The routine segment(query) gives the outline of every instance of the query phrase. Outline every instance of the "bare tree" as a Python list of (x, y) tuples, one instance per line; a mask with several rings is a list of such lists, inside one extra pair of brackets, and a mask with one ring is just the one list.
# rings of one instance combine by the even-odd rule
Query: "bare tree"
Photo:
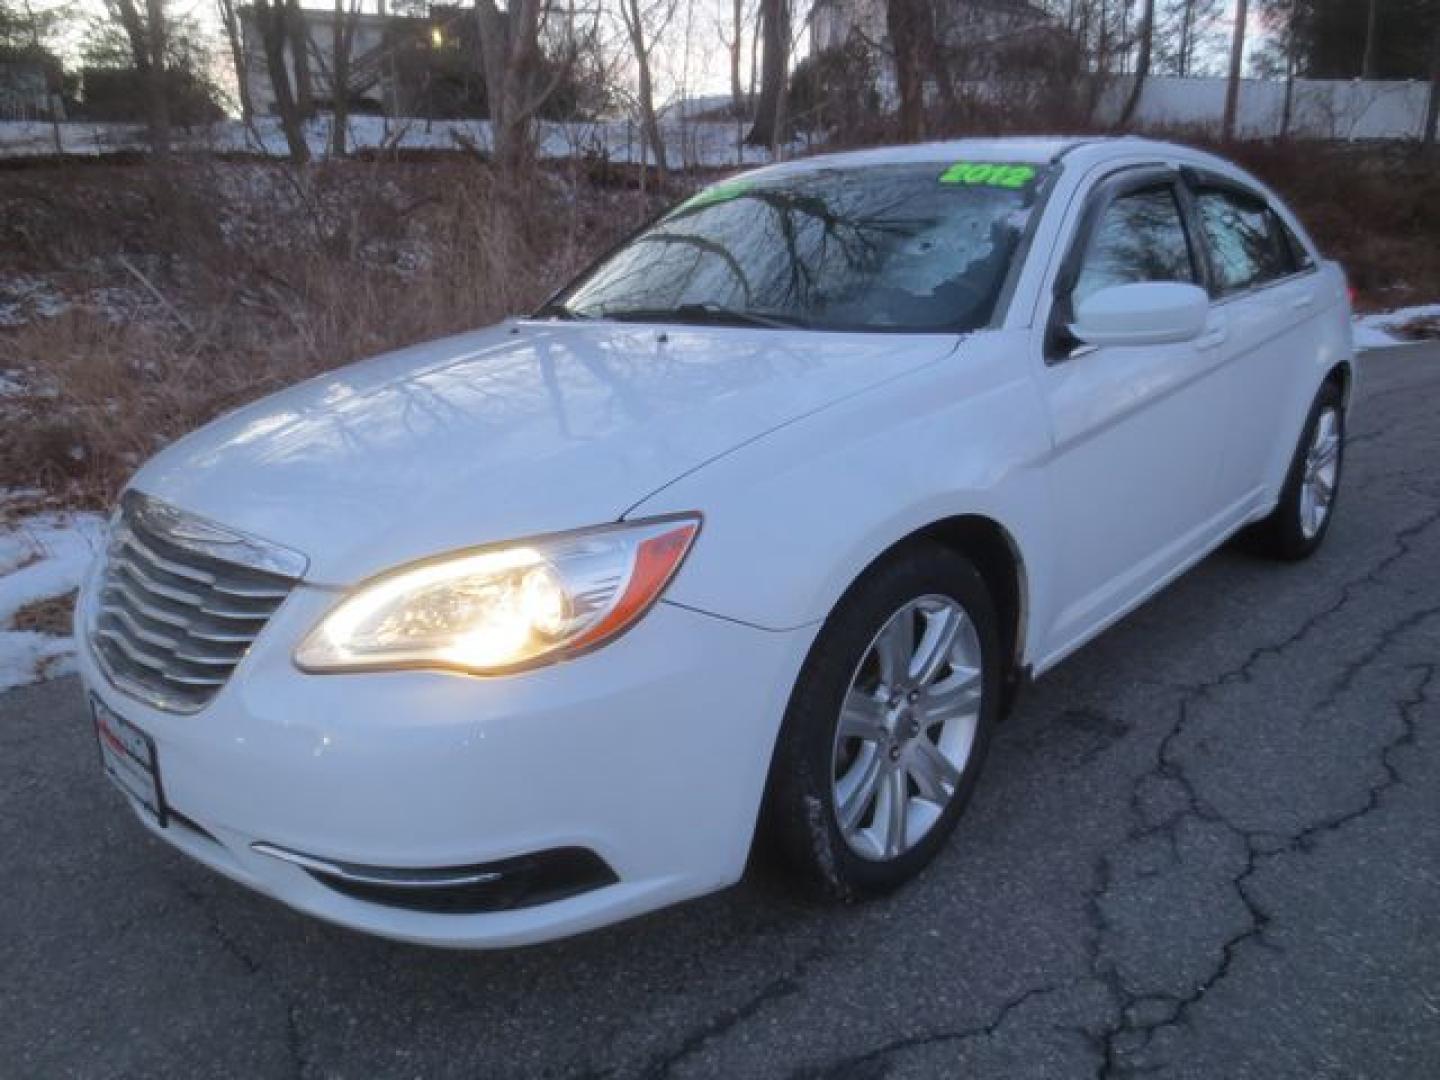
[(1139, 50), (1133, 84), (1122, 111), (1119, 121), (1121, 127), (1129, 125), (1140, 102), (1146, 80), (1150, 72), (1154, 35), (1155, 13), (1155, 0), (1144, 0), (1144, 11), (1139, 32)]
[(1431, 54), (1430, 85), (1423, 137), (1423, 152), (1425, 156), (1434, 159), (1437, 155), (1437, 126), (1440, 126), (1440, 19), (1437, 19), (1432, 31)]
[(1227, 140), (1233, 139), (1235, 130), (1240, 78), (1246, 37), (1246, 23), (1248, 15), (1248, 0), (1237, 0), (1237, 5), (1230, 57), (1228, 78), (1222, 127), (1223, 137)]
[(1379, 4), (1378, 0), (1368, 0), (1368, 6), (1361, 74), (1362, 79), (1375, 79), (1378, 63), (1378, 24)]
[(281, 6), (287, 0), (254, 0), (254, 15), (266, 59), (266, 64), (275, 100), (275, 104), (287, 142), (291, 160), (297, 165), (307, 163), (310, 157), (303, 127), (303, 120), (292, 85), (290, 71), (286, 63), (286, 49), (292, 46), (293, 40), (288, 30), (286, 10)]
[(934, 83), (941, 102), (948, 115), (952, 115), (957, 104), (957, 97), (951, 63), (954, 50), (951, 46), (953, 41), (948, 32), (951, 28), (941, 17), (935, 0), (917, 0), (920, 5), (921, 49), (927, 73)]
[(783, 137), (785, 102), (787, 88), (790, 41), (790, 0), (760, 0), (760, 22), (762, 50), (759, 96), (756, 103), (754, 120), (746, 140), (750, 145), (777, 147)]
[(899, 134), (903, 141), (915, 141), (922, 137), (924, 128), (923, 63), (926, 54), (925, 37), (927, 32), (924, 0), (886, 0), (886, 26), (892, 50), (898, 100)]
[[(512, 181), (527, 168), (533, 155), (533, 119), (565, 78), (574, 59), (574, 10), (567, 21), (570, 54), (546, 76), (540, 46), (540, 36), (547, 8), (546, 0), (512, 0), (503, 13), (494, 0), (476, 0), (482, 69), (491, 116), (493, 159), (503, 178)], [(502, 188), (509, 194), (517, 189), (512, 182)]]
[(226, 38), (237, 82), (237, 94), (243, 120), (249, 123), (253, 117), (253, 104), (250, 94), (247, 64), (237, 6), (235, 0), (217, 0), (218, 13)]
[(145, 89), (149, 138), (153, 153), (160, 155), (168, 154), (170, 139), (169, 101), (166, 84), (168, 33), (163, 0), (145, 0), (145, 13), (143, 17), (134, 0), (112, 0), (111, 11), (123, 29), (130, 49), (133, 66), (142, 79)]
[(1178, 52), (1178, 67), (1177, 74), (1182, 78), (1188, 75), (1189, 63), (1193, 48), (1193, 33), (1195, 14), (1195, 0), (1184, 0), (1183, 4)]
[(343, 157), (346, 153), (346, 145), (350, 97), (351, 63), (355, 33), (358, 24), (359, 0), (349, 0), (348, 9), (345, 0), (334, 0), (334, 21), (332, 27), (332, 46), (328, 76), (332, 107), (331, 152), (334, 157)]
[(746, 109), (746, 97), (741, 79), (742, 60), (744, 45), (745, 0), (733, 0), (731, 10), (731, 25), (728, 40), (722, 28), (720, 37), (728, 52), (732, 109), (732, 114), (737, 117), (744, 116)]
[(146, 40), (151, 60), (146, 74), (147, 108), (152, 152), (161, 156), (168, 155), (170, 144), (170, 116), (166, 82), (168, 42), (167, 25), (164, 8), (164, 0), (146, 0)]
[(1298, 64), (1299, 25), (1303, 0), (1282, 0), (1278, 13), (1283, 33), (1285, 89), (1279, 134), (1282, 139), (1289, 136), (1294, 114), (1294, 95)]
[(661, 183), (666, 179), (667, 166), (664, 143), (655, 106), (651, 55), (655, 44), (665, 33), (678, 10), (678, 0), (655, 0), (647, 5), (638, 0), (620, 0), (619, 5), (621, 20), (630, 44), (637, 71), (637, 95), (643, 136), (652, 151)]
[(295, 104), (301, 118), (307, 120), (314, 116), (314, 104), (312, 84), (310, 73), (310, 45), (308, 27), (303, 11), (298, 0), (285, 0), (285, 24), (288, 36), (293, 71)]
[(134, 0), (109, 0), (107, 5), (125, 33), (130, 50), (133, 65), (139, 72), (148, 72), (150, 61), (148, 38), (143, 19)]
[(1157, 5), (1154, 36), (1152, 74), (1157, 70), (1162, 57), (1172, 73), (1183, 78), (1197, 75), (1197, 68), (1206, 68), (1205, 57), (1224, 57), (1224, 42), (1216, 40), (1217, 24), (1224, 14), (1225, 0), (1161, 0)]

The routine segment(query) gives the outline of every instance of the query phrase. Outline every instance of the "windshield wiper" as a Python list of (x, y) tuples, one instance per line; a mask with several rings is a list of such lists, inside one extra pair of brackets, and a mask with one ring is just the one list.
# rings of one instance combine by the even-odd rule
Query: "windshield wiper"
[(541, 307), (530, 317), (537, 319), (575, 320), (591, 319), (595, 316), (577, 311), (560, 302), (551, 302)]
[(671, 308), (643, 308), (606, 310), (602, 317), (619, 321), (650, 322), (679, 322), (683, 323), (792, 329), (805, 327), (806, 323), (800, 319), (784, 315), (726, 308), (714, 303), (684, 303)]

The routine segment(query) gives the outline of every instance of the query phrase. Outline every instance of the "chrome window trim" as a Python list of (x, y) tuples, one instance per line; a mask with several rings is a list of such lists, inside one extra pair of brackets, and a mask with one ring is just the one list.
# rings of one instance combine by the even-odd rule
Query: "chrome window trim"
[(1270, 289), (1287, 284), (1292, 284), (1305, 277), (1318, 274), (1319, 265), (1312, 266), (1286, 275), (1282, 277), (1267, 280), (1236, 291), (1211, 296), (1212, 307), (1221, 307), (1233, 301), (1248, 299)]

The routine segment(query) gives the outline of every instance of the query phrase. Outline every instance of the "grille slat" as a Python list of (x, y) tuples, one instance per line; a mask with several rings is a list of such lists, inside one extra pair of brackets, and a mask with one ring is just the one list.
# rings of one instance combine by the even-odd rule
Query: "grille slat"
[[(297, 579), (275, 571), (270, 566), (303, 567), (303, 558), (248, 537), (229, 539), (229, 531), (189, 517), (143, 496), (127, 495), (109, 547), (91, 633), (95, 652), (107, 674), (122, 689), (169, 711), (192, 712), (202, 708), (223, 686)], [(238, 561), (228, 561), (218, 553), (234, 551)]]
[(263, 621), (269, 617), (270, 612), (228, 606), (220, 607), (207, 601), (203, 594), (175, 587), (155, 579), (136, 566), (130, 558), (124, 556), (111, 559), (111, 566), (123, 573), (135, 584), (156, 598), (195, 608), (202, 614), (224, 619), (242, 621)]
[(165, 651), (175, 651), (180, 645), (180, 641), (176, 638), (158, 634), (145, 628), (138, 620), (123, 609), (102, 609), (102, 616), (111, 616), (128, 631), (130, 636), (149, 646)]
[(210, 590), (228, 596), (244, 599), (279, 601), (289, 594), (289, 587), (281, 588), (236, 580), (227, 580), (213, 572), (197, 567), (189, 566), (162, 555), (142, 542), (132, 533), (123, 538), (122, 544), (151, 567), (171, 576), (194, 582)]

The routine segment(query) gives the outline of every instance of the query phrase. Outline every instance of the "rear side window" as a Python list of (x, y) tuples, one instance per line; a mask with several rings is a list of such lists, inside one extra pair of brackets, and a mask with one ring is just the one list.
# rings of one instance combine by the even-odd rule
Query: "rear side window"
[(1218, 288), (1221, 293), (1232, 293), (1284, 277), (1303, 268), (1304, 264), (1296, 254), (1305, 252), (1275, 213), (1261, 199), (1222, 189), (1203, 189), (1196, 193), (1200, 222), (1209, 250)]
[(1083, 259), (1072, 299), (1076, 303), (1100, 289), (1116, 285), (1153, 281), (1196, 282), (1197, 275), (1179, 206), (1173, 188), (1167, 184), (1121, 195), (1107, 207), (1096, 227)]

